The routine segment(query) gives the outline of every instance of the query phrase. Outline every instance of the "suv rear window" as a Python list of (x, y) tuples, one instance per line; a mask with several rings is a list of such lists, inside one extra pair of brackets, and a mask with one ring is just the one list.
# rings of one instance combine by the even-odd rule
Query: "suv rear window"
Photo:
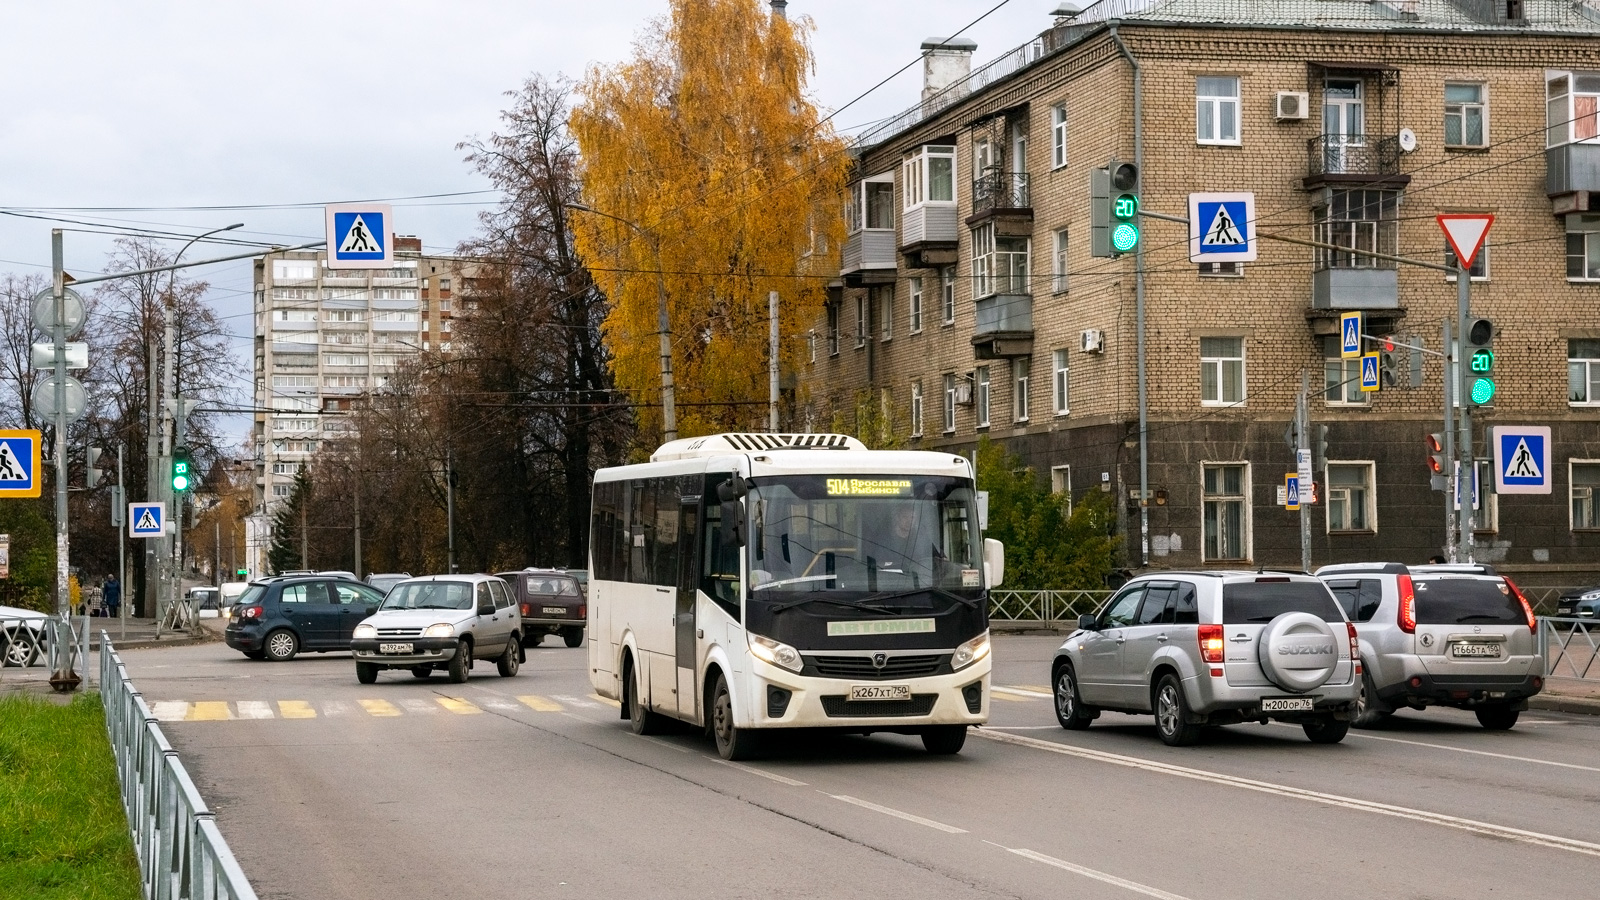
[(1305, 612), (1335, 623), (1344, 621), (1344, 616), (1326, 587), (1317, 582), (1290, 581), (1229, 583), (1223, 586), (1223, 624), (1266, 623), (1285, 612)]
[(1415, 581), (1416, 614), (1418, 624), (1439, 624), (1489, 623), (1526, 624), (1526, 618), (1520, 603), (1501, 579), (1436, 578)]
[(1375, 615), (1382, 601), (1382, 582), (1377, 579), (1360, 579), (1353, 581), (1329, 581), (1328, 586), (1343, 608), (1348, 618), (1356, 622), (1368, 622)]

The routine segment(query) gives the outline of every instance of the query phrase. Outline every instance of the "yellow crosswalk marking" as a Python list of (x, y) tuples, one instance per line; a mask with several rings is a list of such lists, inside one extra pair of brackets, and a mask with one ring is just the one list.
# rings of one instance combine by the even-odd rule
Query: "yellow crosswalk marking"
[(474, 714), (481, 714), (483, 710), (470, 702), (462, 699), (445, 697), (438, 697), (437, 701), (439, 705), (450, 712), (467, 715)]
[(295, 700), (279, 700), (278, 704), (279, 716), (285, 719), (307, 719), (316, 717), (316, 711), (307, 701)]
[(193, 703), (186, 720), (193, 721), (226, 720), (233, 718), (226, 701), (198, 701)]
[(535, 695), (517, 696), (518, 701), (535, 711), (542, 712), (560, 712), (564, 709), (561, 704), (547, 698)]
[(358, 701), (368, 714), (377, 717), (389, 717), (401, 715), (400, 710), (387, 700), (379, 699), (363, 699)]
[(620, 707), (620, 702), (616, 700), (604, 697), (597, 694), (591, 694), (592, 698), (613, 707)]

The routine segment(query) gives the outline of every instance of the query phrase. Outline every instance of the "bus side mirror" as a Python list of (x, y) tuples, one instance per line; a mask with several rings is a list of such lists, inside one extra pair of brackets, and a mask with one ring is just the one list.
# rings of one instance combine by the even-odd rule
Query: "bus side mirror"
[(985, 569), (987, 587), (993, 589), (1003, 583), (1005, 566), (1004, 557), (1004, 548), (1002, 542), (995, 539), (984, 538), (983, 543), (983, 561)]
[[(729, 499), (720, 503), (721, 523), (720, 539), (723, 546), (743, 546), (746, 542), (746, 533), (747, 525), (744, 506), (738, 499)], [(719, 496), (721, 491), (719, 485)]]
[(749, 486), (741, 476), (735, 473), (729, 481), (722, 482), (717, 485), (718, 500), (724, 504), (728, 502), (742, 498), (748, 493)]

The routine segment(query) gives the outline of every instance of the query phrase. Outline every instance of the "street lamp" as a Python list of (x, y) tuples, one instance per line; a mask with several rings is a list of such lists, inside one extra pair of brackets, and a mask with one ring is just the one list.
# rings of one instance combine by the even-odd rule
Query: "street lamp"
[(670, 323), (661, 262), (659, 239), (656, 234), (624, 218), (598, 210), (580, 203), (565, 203), (566, 207), (577, 211), (593, 213), (619, 222), (650, 239), (655, 259), (658, 294), (658, 331), (660, 347), (660, 364), (663, 419), (663, 442), (670, 442), (677, 438), (675, 407), (675, 393), (672, 368)]

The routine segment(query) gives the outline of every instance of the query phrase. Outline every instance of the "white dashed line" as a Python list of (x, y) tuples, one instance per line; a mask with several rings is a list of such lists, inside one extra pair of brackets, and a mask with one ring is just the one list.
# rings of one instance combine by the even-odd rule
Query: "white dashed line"
[(952, 834), (966, 834), (966, 830), (891, 808), (883, 806), (848, 795), (833, 795), (823, 791), (819, 791), (834, 799), (921, 825)]
[(806, 783), (749, 766), (712, 756), (706, 756), (710, 761), (730, 767), (789, 786), (807, 786)]
[(1160, 900), (1189, 900), (1183, 896), (1049, 856), (1032, 850), (1001, 847), (1009, 852), (1028, 859), (1058, 868), (1092, 879)]

